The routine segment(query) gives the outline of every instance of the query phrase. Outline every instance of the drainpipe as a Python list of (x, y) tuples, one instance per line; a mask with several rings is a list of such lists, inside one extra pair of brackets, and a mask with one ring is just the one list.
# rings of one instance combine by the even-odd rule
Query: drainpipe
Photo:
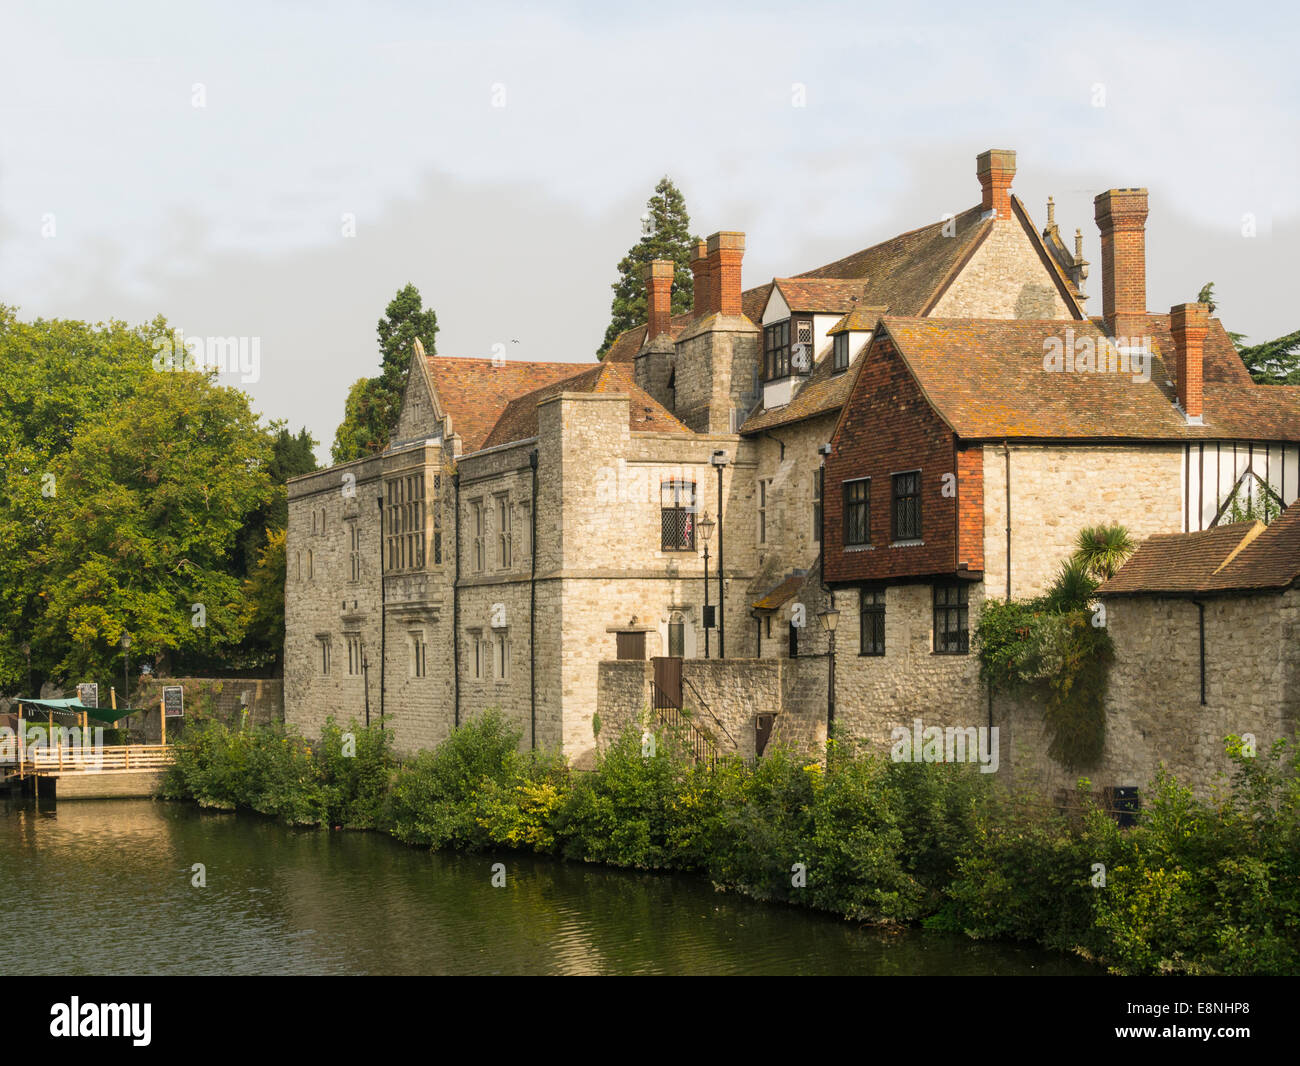
[(384, 707), (385, 691), (386, 641), (386, 592), (384, 574), (384, 539), (383, 512), (384, 498), (382, 494), (377, 498), (379, 513), (379, 543), (380, 565), (379, 569), (381, 601), (381, 614), (380, 618), (381, 636), (380, 685), (379, 700), (379, 713), (381, 732), (385, 729)]
[(535, 601), (537, 502), (539, 450), (534, 447), (529, 454), (529, 462), (531, 469), (531, 479), (532, 499), (530, 510), (530, 700), (531, 749), (536, 750), (536, 698), (535, 675)]
[(1005, 465), (1006, 504), (1006, 602), (1011, 602), (1012, 579), (1011, 572), (1012, 550), (1011, 537), (1012, 533), (1011, 514), (1011, 476), (1010, 453), (1008, 443), (1004, 440), (1003, 446)]
[(453, 587), (453, 691), (454, 727), (459, 728), (459, 626), (458, 599), (461, 553), (459, 495), (459, 471), (451, 475), (454, 494), (454, 526), (455, 560)]

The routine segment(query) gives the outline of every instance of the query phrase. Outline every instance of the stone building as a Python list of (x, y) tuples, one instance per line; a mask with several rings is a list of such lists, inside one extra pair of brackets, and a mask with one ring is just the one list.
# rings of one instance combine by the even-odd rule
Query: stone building
[[(1253, 387), (1220, 324), (1192, 305), (1165, 316), (1146, 313), (1142, 257), (1145, 190), (1114, 190), (1097, 199), (1103, 234), (1103, 320), (1090, 321), (1082, 310), (1088, 263), (1062, 243), (1052, 209), (1041, 233), (1011, 190), (1016, 155), (995, 149), (977, 159), (981, 203), (813, 270), (743, 288), (744, 233), (720, 230), (695, 248), (693, 312), (671, 316), (672, 264), (647, 266), (648, 322), (621, 334), (601, 364), (535, 363), (414, 355), (398, 428), (384, 453), (290, 482), (285, 675), (286, 718), (311, 733), (328, 717), (382, 720), (403, 753), (430, 746), (488, 706), (502, 708), (530, 746), (561, 749), (582, 767), (600, 743), (660, 699), (689, 706), (710, 747), (752, 756), (774, 737), (814, 748), (826, 737), (829, 639), (817, 619), (832, 605), (842, 620), (836, 635), (837, 727), (872, 740), (918, 709), (939, 721), (964, 722), (986, 702), (965, 640), (984, 596), (1041, 591), (1085, 522), (1123, 520), (1140, 536), (1213, 526), (1230, 495), (1259, 482), (1287, 503), (1296, 498), (1300, 423), (1294, 391)], [(1100, 348), (1146, 383), (1080, 371), (1083, 350)], [(1061, 349), (1062, 371), (1043, 369), (1053, 343)], [(680, 664), (656, 681), (654, 659)], [(706, 603), (718, 612), (715, 628), (704, 629)]]

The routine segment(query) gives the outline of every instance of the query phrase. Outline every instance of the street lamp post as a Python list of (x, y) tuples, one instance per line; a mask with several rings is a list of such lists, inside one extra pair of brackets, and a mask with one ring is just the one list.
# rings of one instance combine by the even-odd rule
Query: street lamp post
[(719, 589), (718, 619), (719, 637), (719, 659), (725, 659), (725, 584), (723, 510), (723, 469), (728, 465), (729, 459), (725, 450), (715, 450), (711, 457), (711, 463), (716, 468), (718, 476), (718, 532), (719, 538), (718, 561)]
[(698, 524), (697, 528), (704, 541), (704, 611), (705, 659), (710, 658), (710, 651), (709, 584), (709, 545), (715, 524), (706, 511), (703, 518)]
[(828, 636), (828, 654), (829, 658), (828, 695), (827, 737), (828, 742), (833, 739), (835, 706), (835, 634), (839, 613), (834, 607), (832, 594), (831, 605), (824, 611), (820, 612), (819, 617)]

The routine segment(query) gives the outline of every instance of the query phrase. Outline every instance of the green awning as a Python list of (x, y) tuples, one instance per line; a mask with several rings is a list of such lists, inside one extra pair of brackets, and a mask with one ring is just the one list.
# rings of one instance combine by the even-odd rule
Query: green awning
[(142, 710), (138, 708), (100, 708), (84, 706), (78, 699), (50, 699), (44, 700), (18, 697), (17, 702), (24, 706), (33, 706), (58, 712), (77, 713), (85, 712), (89, 719), (110, 724)]

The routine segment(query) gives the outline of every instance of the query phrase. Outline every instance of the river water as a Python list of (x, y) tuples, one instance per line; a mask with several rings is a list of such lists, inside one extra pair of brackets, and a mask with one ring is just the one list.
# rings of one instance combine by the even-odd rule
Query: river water
[[(505, 853), (447, 854), (406, 847), (380, 834), (292, 829), (258, 816), (207, 812), (186, 804), (133, 800), (66, 802), (51, 812), (0, 799), (0, 894), (9, 915), (1, 959), (3, 974), (456, 974), (676, 974), (1045, 975), (1097, 973), (1094, 968), (1065, 956), (919, 931), (885, 933), (827, 916), (716, 892), (707, 881), (678, 875), (629, 872)], [(505, 865), (505, 887), (492, 887), (494, 862)], [(207, 887), (195, 887), (194, 864), (202, 864)]]

